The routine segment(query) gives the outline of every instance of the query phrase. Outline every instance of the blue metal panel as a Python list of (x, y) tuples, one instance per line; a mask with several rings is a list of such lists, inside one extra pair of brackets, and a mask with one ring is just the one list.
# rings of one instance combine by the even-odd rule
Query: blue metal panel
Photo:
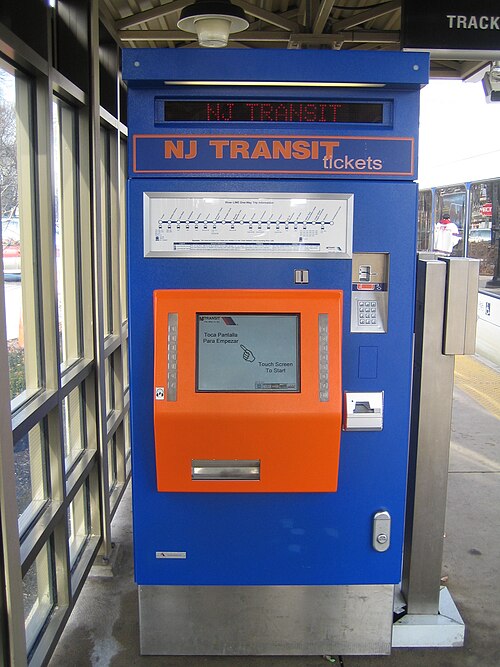
[[(375, 137), (345, 137), (337, 133), (325, 135), (297, 133), (289, 134), (248, 134), (248, 130), (223, 134), (210, 131), (187, 133), (183, 130), (153, 135), (133, 135), (131, 175), (149, 177), (153, 174), (218, 177), (222, 174), (231, 176), (272, 178), (313, 176), (317, 178), (352, 178), (389, 179), (400, 178), (413, 179), (416, 171), (415, 143), (413, 138)], [(288, 152), (288, 156), (272, 158), (277, 145)], [(232, 146), (239, 147), (240, 151), (231, 150)]]
[(429, 55), (421, 53), (371, 52), (339, 51), (334, 53), (320, 50), (299, 50), (295, 51), (258, 49), (253, 51), (250, 57), (239, 49), (210, 50), (206, 49), (186, 50), (182, 49), (170, 50), (168, 54), (159, 49), (123, 49), (123, 76), (130, 87), (150, 87), (151, 83), (192, 82), (239, 82), (262, 84), (272, 82), (297, 83), (353, 84), (357, 83), (401, 88), (405, 87), (417, 89), (426, 84), (428, 79)]
[[(399, 581), (403, 527), (412, 342), (416, 185), (410, 184), (337, 183), (334, 191), (331, 185), (279, 183), (279, 191), (353, 192), (355, 197), (354, 251), (391, 253), (390, 325), (387, 335), (349, 334), (349, 300), (344, 304), (343, 387), (351, 391), (385, 391), (385, 423), (383, 432), (342, 434), (339, 491), (335, 494), (236, 494), (229, 496), (156, 493), (152, 399), (152, 289), (173, 288), (294, 288), (293, 271), (298, 265), (309, 270), (310, 284), (296, 289), (343, 289), (346, 295), (350, 293), (351, 271), (349, 260), (195, 260), (145, 259), (142, 255), (142, 191), (186, 191), (186, 182), (151, 180), (131, 183), (129, 244), (131, 388), (134, 488), (134, 514), (137, 581), (142, 584), (311, 584), (390, 583)], [(392, 549), (381, 555), (371, 548), (371, 516), (380, 509), (388, 509), (393, 517)], [(359, 345), (377, 347), (380, 367), (376, 379), (358, 378)], [(155, 560), (155, 552), (160, 550), (189, 552), (186, 560)], [(245, 182), (246, 190), (265, 191), (263, 182)], [(234, 182), (217, 182), (218, 190), (234, 190)], [(205, 182), (188, 182), (193, 193), (206, 187)]]
[[(234, 585), (366, 584), (396, 583), (400, 580), (405, 498), (411, 378), (415, 265), (417, 187), (410, 179), (394, 180), (274, 178), (271, 184), (263, 178), (151, 178), (144, 175), (130, 180), (128, 219), (130, 372), (134, 491), (134, 532), (136, 581), (141, 584)], [(329, 494), (186, 494), (156, 492), (153, 425), (153, 289), (225, 288), (298, 289), (342, 289), (345, 293), (343, 344), (343, 389), (351, 391), (385, 391), (384, 430), (379, 432), (346, 432), (342, 434), (338, 493)], [(351, 261), (347, 260), (231, 259), (179, 259), (143, 258), (143, 192), (204, 192), (212, 190), (217, 192), (354, 193), (354, 252), (381, 252), (390, 254), (389, 322), (387, 334), (350, 334)], [(137, 86), (156, 80), (155, 88), (130, 90), (130, 133), (155, 133), (153, 98), (163, 90), (157, 80), (208, 76), (216, 63), (224, 63), (223, 74), (231, 80), (239, 64), (238, 77), (258, 81), (258, 73), (270, 81), (287, 71), (298, 77), (327, 79), (330, 74), (323, 52), (273, 52), (264, 69), (262, 51), (231, 55), (192, 50), (186, 53), (131, 50), (124, 53), (124, 77)], [(338, 62), (335, 78), (377, 77), (399, 86), (420, 87), (424, 60), (417, 71), (408, 66), (407, 54), (370, 54), (388, 58), (365, 58), (368, 54), (329, 53), (330, 62)], [(416, 137), (418, 120), (418, 92), (395, 90), (382, 96), (394, 105), (391, 127), (377, 128), (377, 134), (389, 137)], [(384, 553), (377, 553), (371, 545), (373, 513), (387, 509), (393, 517), (391, 547)], [(294, 285), (295, 268), (309, 269), (309, 285)], [(342, 93), (348, 99), (372, 99), (375, 94), (371, 89)], [(187, 559), (156, 559), (156, 551), (187, 552)], [(361, 136), (366, 129), (350, 128), (348, 134)], [(297, 98), (309, 93), (296, 89)], [(299, 134), (294, 127), (285, 130)]]
[[(354, 169), (352, 175), (346, 174), (346, 169), (333, 170), (325, 167), (323, 160), (325, 149), (319, 148), (319, 159), (299, 160), (294, 169), (306, 168), (312, 178), (346, 177), (355, 178), (365, 177), (389, 180), (413, 180), (416, 176), (417, 137), (419, 90), (357, 89), (337, 88), (334, 93), (328, 89), (305, 89), (300, 93), (301, 99), (317, 101), (334, 95), (334, 99), (362, 102), (381, 102), (384, 106), (384, 122), (380, 125), (329, 123), (242, 123), (172, 122), (167, 125), (156, 117), (154, 100), (168, 95), (169, 99), (189, 99), (230, 97), (235, 100), (262, 99), (262, 89), (232, 86), (226, 88), (201, 86), (187, 92), (185, 87), (160, 87), (157, 82), (151, 89), (131, 89), (128, 115), (131, 143), (129, 154), (129, 176), (149, 178), (148, 170), (171, 177), (176, 175), (172, 170), (182, 171), (187, 175), (189, 169), (194, 169), (193, 175), (203, 175), (217, 178), (224, 171), (240, 171), (233, 174), (241, 178), (305, 177), (301, 172), (284, 174), (277, 170), (288, 167), (274, 160), (263, 166), (263, 160), (247, 160), (215, 159), (214, 147), (207, 148), (207, 142), (228, 137), (248, 139), (248, 135), (285, 141), (292, 138), (313, 141), (332, 140), (341, 144), (334, 149), (335, 157), (369, 158), (374, 149), (376, 158), (385, 162), (380, 174), (368, 164), (361, 174)], [(166, 160), (162, 152), (165, 140), (180, 141), (179, 137), (184, 137), (187, 151), (190, 140), (197, 141), (198, 154), (194, 160)], [(270, 98), (278, 100), (297, 99), (297, 89), (270, 87), (265, 90)], [(262, 174), (250, 173), (250, 169), (266, 171)], [(249, 140), (253, 147), (257, 139)], [(271, 166), (277, 173), (269, 173)], [(247, 164), (249, 173), (243, 172)], [(218, 173), (209, 173), (210, 168)], [(244, 180), (239, 187), (244, 188)]]

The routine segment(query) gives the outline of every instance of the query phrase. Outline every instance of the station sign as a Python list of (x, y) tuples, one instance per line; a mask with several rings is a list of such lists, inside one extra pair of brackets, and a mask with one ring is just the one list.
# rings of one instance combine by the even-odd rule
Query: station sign
[(333, 178), (386, 177), (413, 178), (415, 174), (415, 147), (413, 137), (388, 137), (244, 134), (184, 134), (171, 133), (155, 135), (133, 135), (132, 174), (137, 175), (161, 174), (166, 175), (192, 175), (249, 174), (267, 176), (319, 176)]
[(500, 6), (497, 0), (418, 0), (402, 0), (402, 48), (456, 51), (500, 51)]

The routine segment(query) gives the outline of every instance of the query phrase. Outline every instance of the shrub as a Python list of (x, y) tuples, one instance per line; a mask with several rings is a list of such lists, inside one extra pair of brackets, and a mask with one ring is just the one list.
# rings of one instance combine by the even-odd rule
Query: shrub
[(24, 353), (24, 348), (19, 346), (17, 339), (9, 341), (8, 346), (9, 371), (10, 385), (10, 396), (11, 400), (16, 396), (26, 389)]

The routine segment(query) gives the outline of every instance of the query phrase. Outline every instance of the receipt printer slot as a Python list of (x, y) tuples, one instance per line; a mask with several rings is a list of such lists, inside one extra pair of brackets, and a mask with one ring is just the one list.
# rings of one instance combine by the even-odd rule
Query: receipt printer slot
[(344, 399), (344, 430), (382, 430), (383, 426), (383, 392), (345, 392)]

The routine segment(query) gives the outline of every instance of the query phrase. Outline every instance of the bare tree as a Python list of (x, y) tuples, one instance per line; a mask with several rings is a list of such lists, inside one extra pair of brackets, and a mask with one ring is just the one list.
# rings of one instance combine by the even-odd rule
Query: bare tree
[(2, 217), (11, 217), (17, 209), (18, 205), (18, 184), (17, 161), (16, 126), (16, 115), (14, 102), (9, 101), (6, 97), (1, 95), (1, 91), (5, 83), (5, 78), (8, 74), (0, 71), (0, 200), (2, 208)]

